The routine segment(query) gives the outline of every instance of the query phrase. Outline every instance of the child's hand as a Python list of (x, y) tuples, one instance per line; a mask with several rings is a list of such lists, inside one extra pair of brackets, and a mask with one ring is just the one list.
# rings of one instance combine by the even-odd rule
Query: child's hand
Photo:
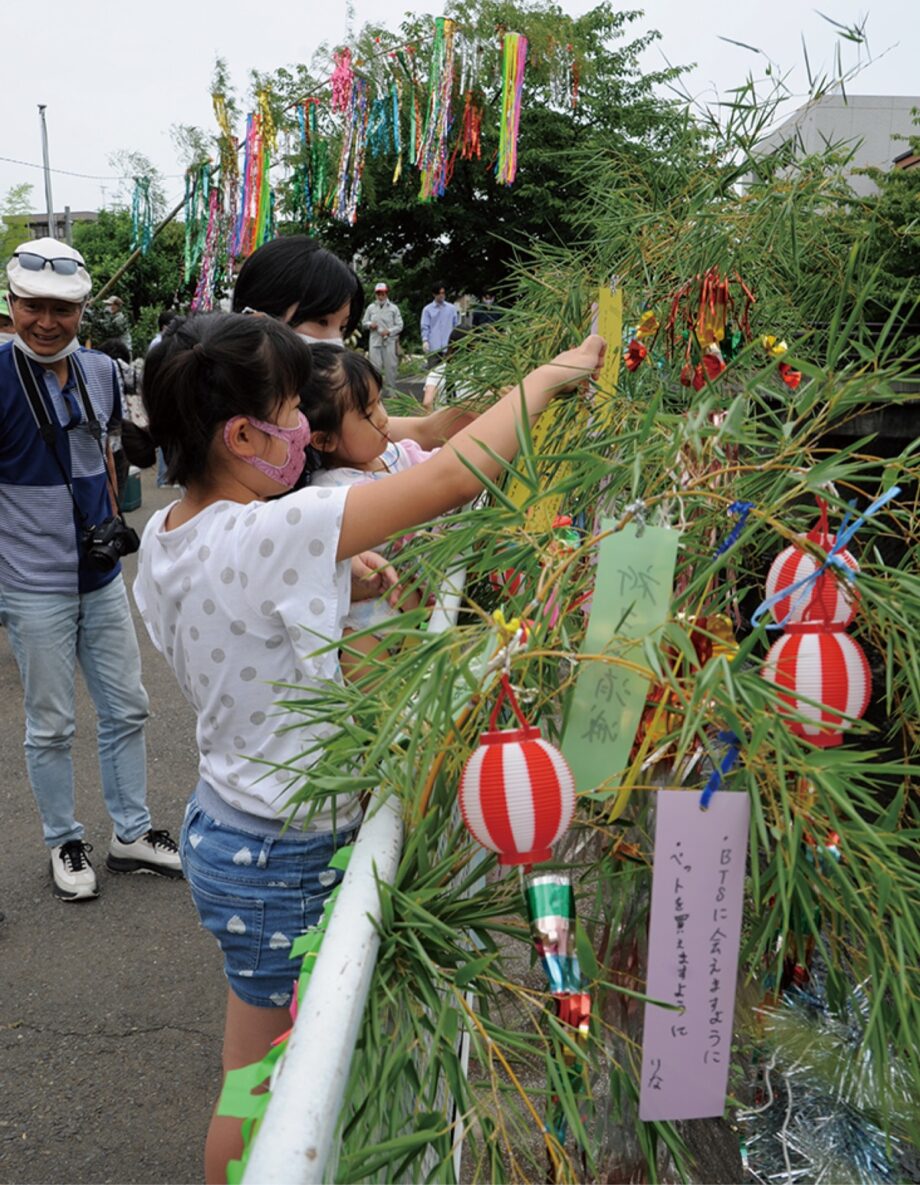
[(561, 391), (572, 390), (589, 378), (596, 378), (602, 367), (607, 344), (604, 338), (596, 334), (591, 334), (577, 347), (560, 353), (548, 364), (550, 368), (558, 372), (561, 378), (556, 389)]
[(385, 558), (374, 552), (368, 551), (352, 558), (352, 601), (357, 601), (393, 595), (393, 590), (398, 588), (398, 578), (395, 570)]

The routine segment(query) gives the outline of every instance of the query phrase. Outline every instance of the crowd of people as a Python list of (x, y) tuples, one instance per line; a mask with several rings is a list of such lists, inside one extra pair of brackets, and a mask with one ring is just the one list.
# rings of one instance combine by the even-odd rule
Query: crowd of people
[[(289, 1025), (291, 944), (318, 918), (339, 876), (330, 877), (329, 861), (361, 823), (357, 793), (290, 808), (291, 792), (309, 782), (310, 756), (325, 734), (321, 722), (286, 729), (275, 713), (273, 684), (293, 681), (307, 688), (356, 674), (324, 641), (348, 638), (405, 606), (395, 570), (378, 549), (390, 538), (470, 501), (517, 450), (522, 402), (530, 419), (599, 370), (606, 346), (596, 335), (538, 367), (475, 419), (452, 405), (412, 417), (388, 416), (381, 395), (393, 383), (402, 317), (382, 281), (368, 307), (355, 270), (304, 235), (267, 242), (244, 262), (234, 286), (231, 311), (161, 319), (161, 334), (138, 367), (116, 320), (100, 350), (80, 346), (80, 324), (93, 284), (79, 252), (51, 238), (23, 243), (7, 266), (9, 339), (0, 348), (0, 612), (23, 683), (26, 769), (49, 853), (52, 891), (63, 902), (84, 902), (99, 893), (84, 828), (76, 818), (71, 744), (75, 732), (74, 676), (82, 669), (97, 715), (102, 792), (112, 825), (105, 862), (112, 872), (150, 872), (187, 881), (201, 921), (221, 945), (228, 988), (223, 1071), (257, 1061)], [(120, 559), (140, 548), (134, 598), (145, 627), (195, 713), (199, 773), (178, 839), (153, 823), (147, 805), (144, 727), (149, 707)], [(177, 486), (176, 498), (151, 516), (140, 542), (118, 509), (116, 473), (119, 437), (128, 415), (132, 455), (147, 464), (159, 450), (163, 482)], [(423, 343), (432, 363), (443, 361), (460, 316), (438, 282), (420, 320)], [(241, 1147), (240, 1122), (214, 1114), (205, 1149), (206, 1180), (219, 1182)], [(371, 333), (367, 357), (344, 345), (361, 324)]]

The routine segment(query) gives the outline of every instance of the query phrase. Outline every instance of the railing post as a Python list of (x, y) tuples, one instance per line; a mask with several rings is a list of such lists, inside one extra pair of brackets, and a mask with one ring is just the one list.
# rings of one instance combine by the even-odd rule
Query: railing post
[(376, 961), (379, 939), (377, 928), (381, 911), (379, 883), (392, 884), (397, 871), (402, 849), (403, 829), (398, 799), (391, 797), (371, 809), (361, 828), (333, 911), (333, 920), (324, 936), (303, 1002), (272, 1087), (272, 1102), (260, 1125), (243, 1179), (245, 1185), (321, 1185), (338, 1130), (338, 1118)]

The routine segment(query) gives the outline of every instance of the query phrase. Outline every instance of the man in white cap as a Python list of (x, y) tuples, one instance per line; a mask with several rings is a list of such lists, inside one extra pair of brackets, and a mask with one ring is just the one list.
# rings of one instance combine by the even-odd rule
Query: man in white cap
[(24, 686), (26, 764), (50, 854), (54, 895), (67, 902), (96, 897), (98, 889), (82, 825), (76, 820), (71, 745), (75, 729), (74, 684), (77, 663), (82, 670), (98, 716), (97, 737), (103, 796), (114, 826), (106, 863), (115, 872), (149, 871), (172, 877), (182, 876), (176, 844), (165, 831), (153, 830), (146, 802), (146, 760), (144, 734), (149, 702), (141, 681), (140, 656), (120, 566), (120, 556), (137, 549), (137, 537), (119, 516), (112, 496), (110, 432), (121, 420), (120, 384), (113, 360), (99, 352), (81, 349), (76, 336), (92, 282), (79, 253), (62, 242), (48, 238), (22, 243), (7, 265), (10, 310), (15, 328), (14, 340), (0, 347), (0, 593), (7, 630)]
[(362, 323), (363, 327), (369, 330), (369, 359), (384, 376), (385, 384), (389, 387), (395, 387), (398, 363), (398, 338), (403, 328), (403, 320), (398, 308), (389, 298), (388, 286), (382, 281), (375, 284), (375, 301), (366, 309)]

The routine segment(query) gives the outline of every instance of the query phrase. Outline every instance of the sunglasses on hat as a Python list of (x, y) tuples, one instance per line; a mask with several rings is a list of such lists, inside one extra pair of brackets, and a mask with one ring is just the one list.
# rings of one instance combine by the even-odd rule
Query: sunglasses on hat
[(13, 255), (25, 270), (40, 272), (47, 266), (51, 267), (53, 272), (62, 275), (75, 275), (81, 264), (79, 260), (63, 257), (47, 258), (39, 254), (31, 252), (18, 252)]

